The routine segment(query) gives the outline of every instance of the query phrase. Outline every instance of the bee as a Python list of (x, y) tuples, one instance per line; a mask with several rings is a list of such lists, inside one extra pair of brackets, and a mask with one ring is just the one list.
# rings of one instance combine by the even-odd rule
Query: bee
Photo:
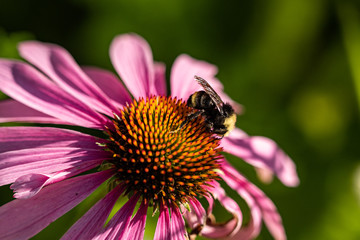
[(197, 110), (195, 113), (189, 114), (184, 122), (183, 121), (178, 130), (182, 128), (186, 123), (197, 117), (201, 115), (205, 118), (206, 126), (208, 130), (222, 137), (227, 136), (230, 132), (235, 127), (236, 119), (236, 115), (232, 106), (228, 103), (224, 103), (220, 97), (216, 92), (205, 79), (195, 75), (194, 77), (197, 82), (201, 85), (204, 90), (198, 91), (194, 93), (189, 97), (187, 101), (187, 105)]

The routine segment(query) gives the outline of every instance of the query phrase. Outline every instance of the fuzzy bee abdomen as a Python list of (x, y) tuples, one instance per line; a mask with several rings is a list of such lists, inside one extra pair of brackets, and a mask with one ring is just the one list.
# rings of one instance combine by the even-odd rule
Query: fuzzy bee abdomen
[(188, 98), (187, 105), (193, 108), (198, 109), (209, 109), (214, 108), (214, 104), (212, 100), (208, 94), (204, 91), (199, 91), (194, 93)]

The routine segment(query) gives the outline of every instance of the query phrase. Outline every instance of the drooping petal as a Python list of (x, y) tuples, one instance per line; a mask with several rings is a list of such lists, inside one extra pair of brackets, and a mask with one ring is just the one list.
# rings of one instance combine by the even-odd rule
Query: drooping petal
[(214, 205), (214, 200), (212, 196), (205, 196), (206, 200), (208, 201), (209, 205), (207, 209), (207, 215), (210, 215), (212, 212)]
[(114, 101), (118, 107), (122, 107), (126, 105), (127, 102), (131, 102), (132, 100), (130, 95), (124, 86), (118, 78), (116, 75), (111, 72), (99, 68), (91, 67), (83, 67), (84, 72), (88, 75), (107, 96)]
[(246, 226), (242, 226), (241, 229), (230, 238), (229, 239), (235, 240), (239, 237), (241, 237), (240, 239), (249, 240), (254, 238), (259, 235), (260, 231), (261, 231), (262, 219), (262, 215), (260, 207), (258, 205), (250, 193), (243, 189), (234, 189), (238, 192), (241, 197), (245, 200), (249, 207), (250, 211), (250, 218), (249, 222)]
[(6, 100), (0, 101), (0, 123), (11, 122), (22, 122), (39, 123), (62, 124), (69, 124), (69, 123), (53, 117), (45, 114), (29, 107), (19, 102), (10, 99)]
[[(255, 220), (251, 217), (249, 221), (246, 226), (243, 226), (237, 233), (232, 236), (228, 238), (225, 239), (228, 240), (240, 240), (238, 239), (245, 240), (251, 240), (257, 237), (255, 236), (258, 236), (261, 228), (262, 227), (258, 227), (256, 222), (258, 221), (256, 220)], [(252, 208), (252, 212), (253, 212), (255, 211)], [(261, 222), (261, 218), (260, 221), (258, 222)], [(253, 213), (252, 214), (253, 217)]]
[(233, 215), (233, 218), (225, 223), (208, 222), (203, 228), (200, 235), (207, 237), (212, 238), (219, 238), (230, 237), (240, 230), (242, 222), (242, 213), (238, 205), (234, 200), (227, 196), (224, 190), (218, 182), (214, 181), (210, 184), (214, 187), (209, 189), (216, 200), (217, 198), (224, 208)]
[(238, 135), (231, 135), (231, 134), (223, 139), (222, 138), (221, 146), (225, 149), (223, 150), (227, 152), (241, 158), (245, 161), (254, 166), (260, 168), (264, 168), (272, 171), (283, 183), (288, 186), (297, 186), (299, 183), (299, 179), (296, 171), (296, 167), (294, 163), (277, 145), (274, 141), (268, 138), (259, 136), (249, 137), (242, 136)]
[(170, 229), (171, 235), (171, 240), (185, 240), (189, 239), (188, 236), (185, 226), (185, 223), (183, 218), (178, 207), (179, 206), (171, 206), (171, 222), (170, 226), (171, 230)]
[(135, 215), (131, 220), (129, 226), (126, 231), (128, 231), (124, 235), (124, 239), (138, 240), (142, 240), (144, 236), (146, 220), (147, 214), (148, 204), (145, 204), (143, 200), (140, 206)]
[(113, 112), (117, 113), (118, 111), (110, 102), (106, 95), (101, 90), (81, 69), (70, 54), (63, 48), (57, 45), (35, 41), (26, 41), (19, 44), (19, 52), (22, 57), (37, 67), (58, 84), (62, 88), (74, 97), (80, 100), (91, 108), (108, 115), (112, 116)]
[(113, 207), (117, 200), (124, 190), (124, 185), (119, 185), (115, 188), (102, 199), (99, 201), (83, 216), (62, 236), (61, 240), (85, 239), (91, 239), (97, 235), (102, 229)]
[(92, 239), (97, 239), (97, 240), (101, 239), (112, 240), (125, 239), (126, 235), (125, 237), (126, 230), (129, 226), (129, 225), (131, 218), (133, 212), (139, 197), (138, 195), (134, 195), (129, 199), (127, 203), (123, 205), (119, 211), (113, 216), (107, 225), (105, 229), (104, 229), (100, 232), (98, 232), (96, 237)]
[(187, 221), (187, 223), (190, 229), (195, 229), (203, 226), (205, 223), (207, 216), (207, 214), (205, 210), (201, 204), (198, 200), (194, 198), (195, 199), (189, 199), (189, 203), (190, 209), (192, 211), (183, 210), (184, 214), (184, 217)]
[(171, 236), (170, 219), (169, 210), (167, 206), (163, 204), (161, 204), (160, 209), (160, 213), (157, 224), (154, 237), (154, 240), (171, 240)]
[(227, 184), (236, 191), (243, 197), (248, 204), (251, 211), (252, 217), (252, 221), (250, 225), (243, 230), (248, 233), (251, 232), (251, 238), (255, 237), (259, 234), (261, 226), (261, 218), (263, 219), (270, 233), (278, 240), (282, 240), (286, 239), (285, 231), (283, 227), (281, 218), (275, 206), (271, 200), (259, 189), (248, 181), (242, 176), (228, 163), (224, 162), (222, 166), (223, 174), (219, 174)]
[(46, 114), (67, 122), (84, 127), (103, 129), (105, 124), (108, 120), (62, 90), (57, 86), (32, 67), (22, 62), (0, 59), (0, 90), (12, 98), (28, 106)]
[(109, 171), (104, 171), (96, 173), (85, 175), (60, 182), (56, 184), (50, 185), (42, 190), (42, 191), (32, 198), (24, 200), (20, 199), (14, 200), (4, 205), (0, 209), (0, 239), (4, 240), (21, 239), (27, 239), (39, 232), (55, 220), (73, 208), (88, 196), (107, 179), (112, 176), (113, 173)]
[(155, 74), (153, 58), (151, 49), (147, 42), (141, 37), (135, 34), (124, 34), (115, 38), (112, 43), (110, 49), (110, 55), (113, 65), (121, 78), (135, 99), (152, 95), (158, 95), (154, 90), (156, 89), (155, 85)]

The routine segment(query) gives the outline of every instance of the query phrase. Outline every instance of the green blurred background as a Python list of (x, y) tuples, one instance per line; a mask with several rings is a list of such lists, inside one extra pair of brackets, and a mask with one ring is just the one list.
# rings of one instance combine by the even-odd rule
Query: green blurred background
[[(22, 0), (0, 0), (0, 57), (17, 58), (16, 44), (21, 40), (33, 39), (60, 44), (70, 51), (80, 65), (93, 65), (113, 70), (108, 54), (109, 45), (115, 35), (134, 31), (144, 37), (151, 45), (155, 60), (166, 62), (168, 77), (173, 60), (181, 53), (187, 53), (196, 58), (205, 60), (219, 66), (218, 76), (225, 86), (225, 91), (235, 100), (244, 105), (245, 111), (236, 124), (251, 135), (262, 135), (274, 139), (296, 162), (301, 182), (298, 188), (286, 188), (277, 179), (270, 185), (259, 182), (253, 169), (236, 158), (228, 156), (233, 164), (268, 195), (276, 204), (282, 217), (289, 239), (360, 239), (360, 157), (359, 153), (360, 59), (360, 1), (336, 1), (314, 0), (235, 1), (177, 0), (131, 1), (109, 0), (99, 1), (73, 0), (34, 1)], [(33, 239), (52, 239), (60, 237), (94, 200), (90, 199), (67, 214)], [(6, 185), (1, 190), (1, 204), (11, 200), (11, 192)], [(272, 239), (265, 227), (258, 239)], [(148, 239), (153, 232), (153, 222), (149, 221)], [(234, 194), (236, 200), (240, 199)]]

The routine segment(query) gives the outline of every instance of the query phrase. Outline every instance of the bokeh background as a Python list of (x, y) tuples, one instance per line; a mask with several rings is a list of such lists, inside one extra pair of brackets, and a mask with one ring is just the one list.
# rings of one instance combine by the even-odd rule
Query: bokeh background
[[(16, 48), (18, 41), (33, 39), (60, 44), (70, 51), (79, 64), (99, 66), (113, 71), (108, 55), (109, 45), (114, 36), (123, 33), (134, 32), (143, 36), (151, 45), (155, 60), (166, 62), (168, 76), (174, 58), (183, 52), (219, 66), (218, 78), (223, 82), (226, 92), (235, 100), (244, 105), (245, 111), (236, 124), (251, 135), (262, 135), (274, 139), (295, 161), (301, 181), (297, 188), (287, 188), (276, 179), (269, 185), (259, 181), (254, 170), (237, 158), (228, 156), (233, 164), (245, 175), (258, 186), (275, 202), (282, 217), (289, 239), (360, 239), (360, 133), (359, 129), (360, 77), (360, 5), (358, 1), (304, 0), (243, 1), (135, 0), (131, 1), (111, 0), (98, 1), (92, 0), (40, 0), (36, 1), (22, 0), (0, 0), (0, 57), (19, 58)], [(85, 202), (48, 227), (33, 239), (55, 239), (60, 237), (90, 205), (94, 200), (88, 198)], [(1, 204), (11, 200), (12, 192), (6, 186), (1, 188)], [(154, 221), (149, 220), (146, 238), (150, 239), (154, 231)], [(265, 227), (258, 239), (272, 239)], [(242, 201), (234, 194), (235, 200)]]

